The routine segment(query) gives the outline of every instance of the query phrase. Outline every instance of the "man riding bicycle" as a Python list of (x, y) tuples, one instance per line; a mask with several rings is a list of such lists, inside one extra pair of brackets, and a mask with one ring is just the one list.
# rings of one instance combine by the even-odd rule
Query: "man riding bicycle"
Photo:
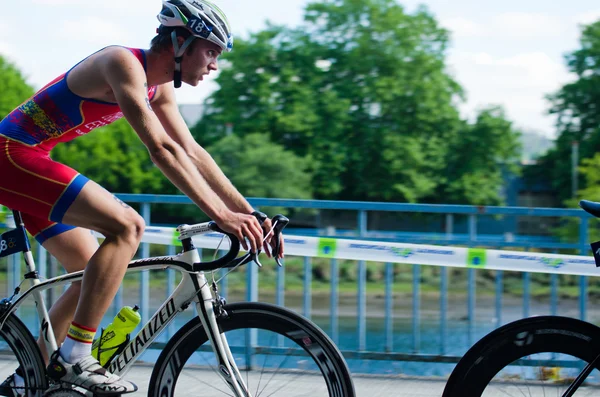
[[(107, 372), (91, 355), (91, 345), (97, 328), (117, 292), (128, 264), (137, 250), (145, 227), (143, 217), (100, 186), (66, 165), (50, 160), (49, 153), (56, 144), (68, 141), (125, 116), (147, 148), (153, 162), (171, 181), (225, 231), (235, 234), (247, 249), (255, 251), (261, 248), (264, 230), (270, 229), (271, 221), (267, 219), (261, 227), (250, 205), (225, 176), (209, 154), (195, 142), (176, 105), (174, 87), (180, 87), (182, 82), (195, 86), (212, 71), (216, 71), (218, 58), (222, 51), (231, 51), (233, 42), (230, 28), (223, 11), (206, 0), (165, 0), (158, 16), (160, 24), (148, 50), (115, 46), (106, 47), (89, 56), (41, 89), (0, 122), (0, 168), (3, 172), (0, 188), (0, 204), (22, 212), (26, 229), (71, 273), (85, 268), (82, 282), (72, 284), (49, 311), (57, 342), (65, 341), (50, 359), (49, 372), (58, 375), (61, 381), (85, 388), (97, 394), (122, 394), (137, 390), (136, 385)], [(0, 395), (19, 396), (23, 380), (18, 370), (0, 385)], [(97, 231), (106, 237), (100, 246), (88, 230)], [(263, 246), (268, 255), (268, 244), (272, 243), (269, 235)]]

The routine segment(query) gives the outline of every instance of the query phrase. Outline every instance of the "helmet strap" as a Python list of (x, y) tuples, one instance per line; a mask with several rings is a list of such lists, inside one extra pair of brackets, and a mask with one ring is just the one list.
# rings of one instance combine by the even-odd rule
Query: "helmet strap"
[(174, 71), (174, 87), (177, 88), (181, 87), (181, 64), (184, 53), (187, 48), (195, 38), (194, 36), (189, 36), (184, 42), (181, 47), (179, 47), (177, 38), (177, 34), (174, 29), (171, 33), (172, 42), (174, 51), (175, 68)]

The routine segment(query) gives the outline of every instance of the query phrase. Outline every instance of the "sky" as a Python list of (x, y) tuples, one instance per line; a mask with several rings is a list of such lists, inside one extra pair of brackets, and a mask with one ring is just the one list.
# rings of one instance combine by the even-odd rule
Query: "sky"
[[(426, 6), (441, 24), (451, 32), (451, 41), (447, 56), (448, 72), (464, 87), (467, 99), (460, 109), (463, 117), (472, 119), (479, 108), (493, 104), (503, 105), (509, 118), (520, 130), (535, 131), (551, 138), (555, 137), (554, 118), (546, 114), (549, 105), (544, 97), (574, 79), (565, 66), (564, 55), (579, 48), (580, 26), (600, 19), (600, 3), (596, 0), (556, 0), (552, 3), (546, 0), (504, 0), (500, 1), (462, 0), (401, 0), (400, 4), (411, 14), (420, 5)], [(156, 15), (161, 9), (161, 0), (20, 0), (3, 4), (0, 20), (0, 54), (15, 64), (23, 73), (28, 83), (37, 89), (69, 69), (86, 56), (107, 45), (117, 44), (147, 49), (158, 25)], [(265, 21), (293, 27), (301, 23), (307, 0), (214, 0), (227, 15), (235, 36), (244, 37), (265, 27)], [(175, 91), (180, 104), (199, 104), (217, 87), (214, 74), (196, 87), (185, 86)]]

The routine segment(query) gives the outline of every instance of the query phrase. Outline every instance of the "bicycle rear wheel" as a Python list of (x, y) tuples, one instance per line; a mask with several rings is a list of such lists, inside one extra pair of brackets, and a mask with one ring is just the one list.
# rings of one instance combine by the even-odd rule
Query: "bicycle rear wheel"
[[(541, 316), (519, 320), (508, 324), (490, 333), (474, 345), (461, 359), (450, 376), (442, 397), (517, 396), (580, 396), (597, 395), (600, 391), (600, 328), (589, 323), (571, 318), (556, 316)], [(591, 367), (592, 372), (586, 376), (584, 383), (571, 394), (567, 393), (574, 381), (589, 363), (594, 363)]]
[[(238, 367), (253, 396), (311, 396), (354, 397), (355, 393), (349, 370), (340, 352), (330, 339), (313, 323), (293, 312), (277, 306), (261, 303), (237, 303), (225, 306), (229, 317), (218, 319), (219, 325), (225, 334)], [(194, 318), (178, 331), (163, 350), (154, 368), (149, 385), (149, 397), (181, 397), (190, 395), (213, 396), (233, 395), (218, 374), (212, 350), (207, 342), (208, 338), (199, 318)]]
[[(26, 396), (42, 396), (48, 387), (44, 362), (37, 343), (25, 325), (13, 314), (9, 315), (0, 331), (0, 383), (14, 373), (16, 369), (20, 366), (24, 374), (25, 390), (21, 389), (17, 390), (20, 395), (26, 390)], [(3, 391), (10, 393), (11, 389)]]

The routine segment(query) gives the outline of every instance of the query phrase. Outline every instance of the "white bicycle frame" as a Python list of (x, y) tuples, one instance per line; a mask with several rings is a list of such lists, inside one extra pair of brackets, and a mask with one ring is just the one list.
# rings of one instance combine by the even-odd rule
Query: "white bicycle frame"
[[(218, 363), (218, 373), (237, 397), (252, 397), (238, 369), (225, 336), (219, 329), (214, 308), (214, 299), (210, 285), (203, 271), (194, 271), (194, 264), (201, 262), (198, 252), (192, 245), (190, 250), (177, 255), (134, 260), (129, 263), (127, 272), (133, 271), (173, 269), (182, 272), (182, 280), (173, 292), (138, 333), (113, 360), (108, 368), (110, 372), (121, 376), (127, 372), (140, 356), (161, 333), (172, 320), (192, 303), (196, 305), (198, 315), (207, 334)], [(0, 327), (4, 325), (5, 319), (19, 307), (27, 297), (32, 296), (35, 301), (48, 356), (58, 349), (43, 295), (45, 290), (78, 281), (83, 278), (83, 270), (41, 281), (38, 276), (31, 251), (27, 250), (24, 254), (26, 265), (29, 272), (24, 277), (31, 280), (31, 287), (20, 296), (0, 317)], [(183, 225), (178, 228), (181, 234), (180, 240), (203, 234), (214, 232), (209, 226), (210, 222), (193, 225)]]

